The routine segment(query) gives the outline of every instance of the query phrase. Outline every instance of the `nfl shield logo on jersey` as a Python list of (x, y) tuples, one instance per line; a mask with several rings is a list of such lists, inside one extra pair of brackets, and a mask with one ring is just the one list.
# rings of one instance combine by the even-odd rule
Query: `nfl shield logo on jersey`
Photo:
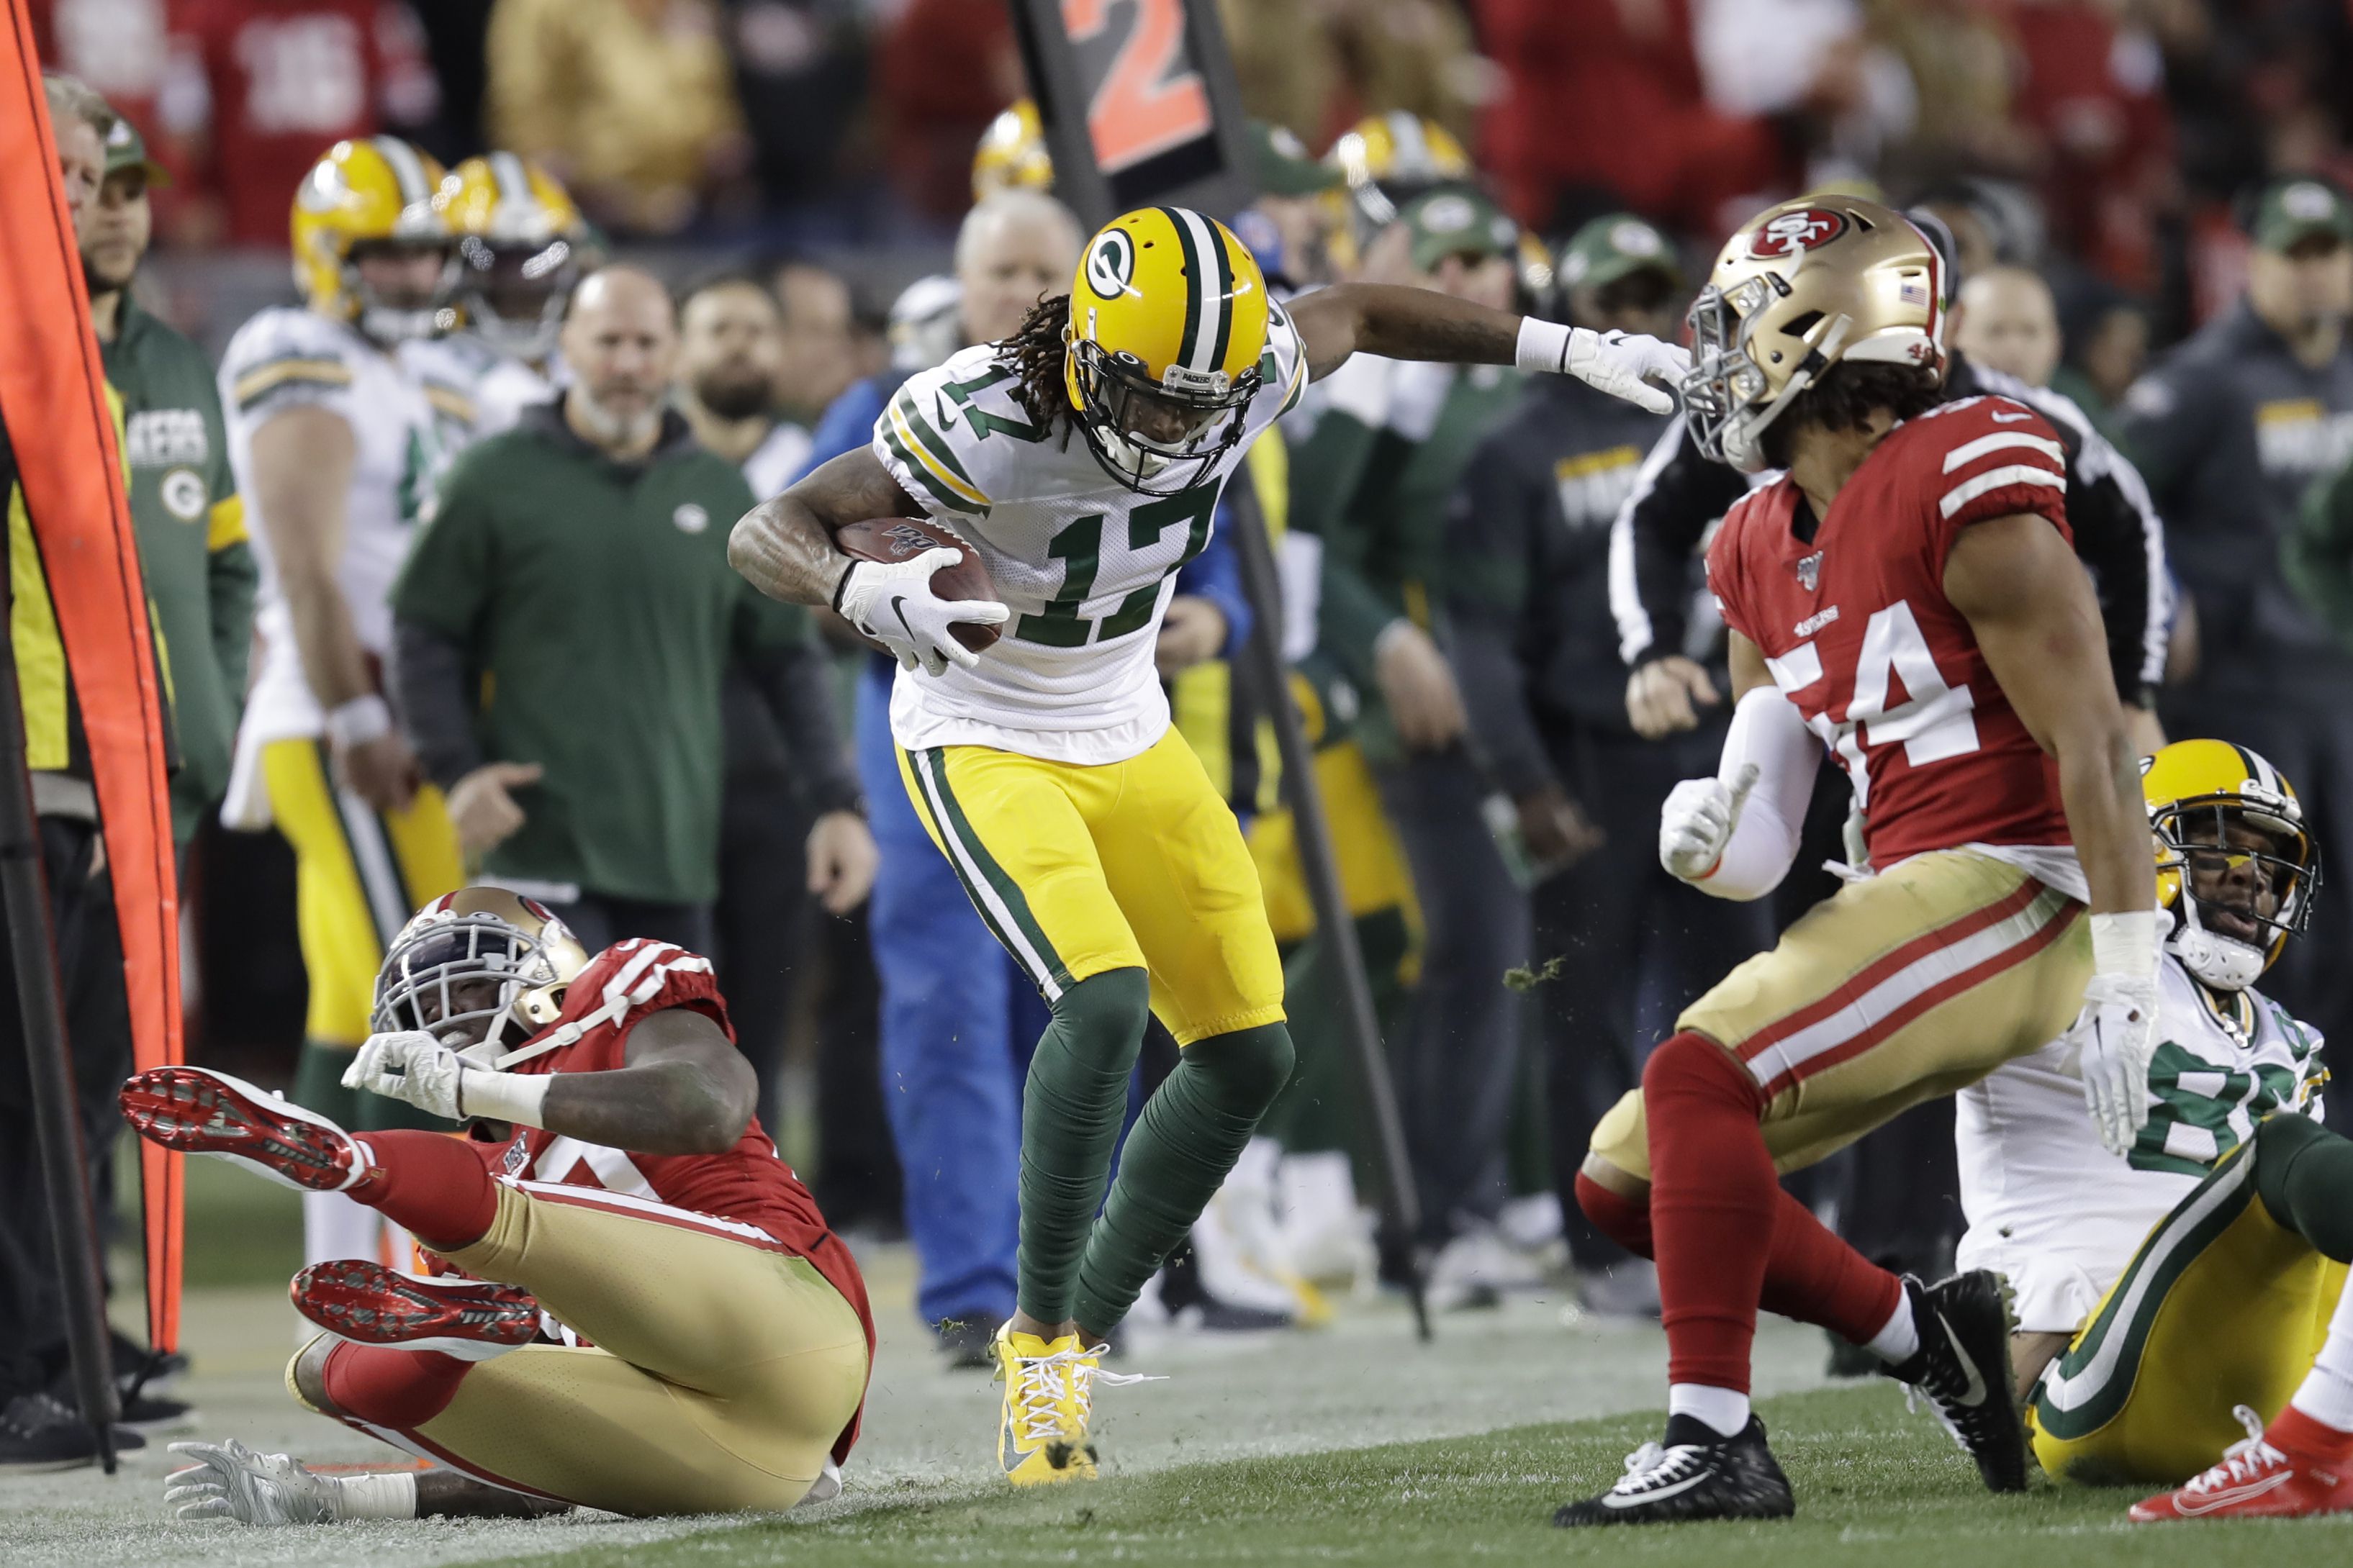
[(1818, 551), (1796, 562), (1794, 571), (1804, 590), (1810, 592), (1817, 590), (1824, 552)]

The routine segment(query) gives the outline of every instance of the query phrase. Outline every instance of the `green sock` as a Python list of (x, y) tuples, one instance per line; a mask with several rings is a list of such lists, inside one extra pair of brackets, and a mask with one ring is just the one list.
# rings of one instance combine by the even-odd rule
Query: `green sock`
[(2353, 1143), (2302, 1115), (2283, 1111), (2269, 1118), (2257, 1128), (2249, 1155), (2256, 1161), (2256, 1191), (2275, 1222), (2305, 1238), (2316, 1251), (2337, 1262), (2353, 1262), (2353, 1204), (2347, 1199), (2353, 1191)]
[(1074, 1317), (1092, 1332), (1106, 1332), (1123, 1320), (1145, 1283), (1186, 1237), (1290, 1077), (1295, 1057), (1289, 1035), (1280, 1023), (1199, 1039), (1181, 1050), (1178, 1065), (1147, 1101), (1126, 1143), (1115, 1183), (1080, 1264)]
[(1148, 1009), (1148, 981), (1143, 968), (1122, 968), (1091, 975), (1064, 990), (1030, 1064), (1024, 1092), (1017, 1298), (1022, 1311), (1050, 1325), (1071, 1318), (1073, 1289), (1082, 1252), (1106, 1185)]

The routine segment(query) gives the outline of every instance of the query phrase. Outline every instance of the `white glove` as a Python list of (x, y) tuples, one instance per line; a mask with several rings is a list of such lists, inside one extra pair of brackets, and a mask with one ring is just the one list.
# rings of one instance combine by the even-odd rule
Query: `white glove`
[(1658, 415), (1672, 414), (1675, 401), (1662, 386), (1677, 386), (1690, 371), (1690, 357), (1684, 349), (1651, 337), (1616, 331), (1601, 333), (1525, 317), (1518, 336), (1514, 361), (1519, 369), (1574, 375), (1599, 389)]
[(2120, 1157), (2129, 1152), (2149, 1115), (2148, 1071), (2157, 1046), (2156, 1026), (2160, 1004), (2157, 976), (2096, 973), (2086, 985), (2083, 1010), (2063, 1038), (2074, 1052), (2085, 1100), (2105, 1148)]
[(1005, 605), (992, 601), (943, 601), (933, 593), (932, 574), (960, 559), (957, 551), (936, 546), (903, 562), (890, 564), (856, 561), (841, 581), (834, 607), (857, 628), (886, 647), (907, 670), (921, 667), (927, 674), (943, 675), (950, 661), (967, 669), (976, 667), (979, 657), (955, 639), (950, 628), (958, 622), (1001, 625), (1011, 613)]
[(419, 1030), (374, 1034), (364, 1043), (341, 1079), (343, 1086), (400, 1100), (448, 1120), (462, 1120), (461, 1079), (466, 1066), (458, 1056), (429, 1034)]
[(1761, 773), (1758, 765), (1752, 763), (1744, 764), (1731, 787), (1716, 777), (1684, 780), (1675, 785), (1662, 806), (1660, 834), (1660, 859), (1663, 868), (1680, 879), (1695, 882), (1704, 879), (1717, 866), (1736, 828), (1744, 804)]

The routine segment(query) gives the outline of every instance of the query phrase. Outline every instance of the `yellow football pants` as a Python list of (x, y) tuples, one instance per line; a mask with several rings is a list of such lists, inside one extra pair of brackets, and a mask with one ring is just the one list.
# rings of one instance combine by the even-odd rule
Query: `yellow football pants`
[(1098, 973), (1132, 966), (1147, 970), (1152, 1009), (1180, 1044), (1282, 1020), (1283, 977), (1255, 868), (1231, 808), (1217, 793), (1189, 746), (1173, 730), (1134, 759), (1095, 766), (1055, 763), (977, 745), (899, 752), (902, 775), (932, 838), (946, 855), (984, 921), (1051, 1004), (1070, 985)]
[(2046, 1370), (2029, 1406), (2028, 1421), (2038, 1460), (2055, 1478), (2102, 1484), (2177, 1485), (2214, 1463), (2242, 1434), (2232, 1406), (2247, 1405), (2267, 1421), (2277, 1415), (2311, 1367), (2346, 1283), (2347, 1270), (2274, 1222), (2258, 1194), (2252, 1142), (2234, 1151), (2155, 1228), (2065, 1352)]
[(356, 796), (332, 787), (324, 742), (296, 737), (266, 745), (261, 760), (273, 817), (296, 855), (298, 928), (309, 984), (307, 1036), (314, 1043), (355, 1048), (366, 1039), (375, 976), (391, 940), (419, 907), (463, 885), (464, 872), (457, 838), (439, 790), (425, 784), (404, 811), (379, 814)]

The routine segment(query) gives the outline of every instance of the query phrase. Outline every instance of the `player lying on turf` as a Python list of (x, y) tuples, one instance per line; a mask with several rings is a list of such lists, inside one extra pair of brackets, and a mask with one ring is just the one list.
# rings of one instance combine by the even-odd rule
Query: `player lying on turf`
[[(901, 658), (890, 717), (909, 795), (982, 915), (1053, 1009), (1024, 1089), (1018, 1308), (995, 1342), (1005, 1394), (997, 1454), (1016, 1485), (1093, 1475), (1089, 1418), (1100, 1347), (1223, 1181), (1293, 1068), (1281, 965), (1255, 868), (1235, 817), (1171, 722), (1153, 650), (1180, 568), (1207, 547), (1221, 487), (1304, 385), (1357, 353), (1567, 373), (1664, 414), (1672, 399), (1643, 378), (1679, 375), (1684, 356), (1655, 340), (1567, 329), (1417, 289), (1345, 284), (1274, 304), (1252, 254), (1221, 226), (1185, 208), (1154, 206), (1117, 217), (1089, 242), (1068, 296), (1040, 301), (1011, 340), (972, 347), (905, 384), (877, 424), (872, 447), (827, 463), (735, 525), (730, 556), (756, 587), (779, 599), (833, 605)], [(941, 547), (896, 563), (853, 558), (836, 546), (836, 531), (873, 519), (929, 516), (972, 542), (996, 594), (984, 601), (933, 577), (960, 554)], [(1104, 1195), (1148, 1006), (1182, 1047), (1180, 1062), (1144, 1107)], [(973, 622), (1004, 631), (977, 655), (951, 628)]]
[(2320, 1128), (2321, 1039), (2253, 989), (2253, 983), (2310, 919), (2319, 866), (2294, 789), (2260, 755), (2219, 741), (2192, 740), (2165, 747), (2143, 775), (2168, 926), (2159, 972), (2163, 995), (2148, 1121), (2123, 1157), (2103, 1151), (2085, 1119), (2073, 1048), (2063, 1040), (2005, 1066), (1960, 1097), (1962, 1195), (1969, 1221), (1960, 1262), (2005, 1273), (2017, 1296), (2013, 1359), (2037, 1456), (2054, 1478), (2188, 1486), (2133, 1509), (2136, 1520), (2326, 1512), (2353, 1509), (2353, 1299), (2344, 1296), (2347, 1259), (2353, 1259), (2353, 1144)]
[(343, 1192), (409, 1229), (452, 1273), (428, 1281), (353, 1259), (311, 1265), (292, 1281), (294, 1305), (324, 1331), (289, 1364), (288, 1385), (304, 1405), (445, 1467), (426, 1472), (332, 1478), (238, 1445), (174, 1445), (198, 1463), (170, 1477), (167, 1497), (184, 1514), (279, 1524), (437, 1515), (533, 1515), (575, 1504), (632, 1514), (781, 1510), (833, 1490), (857, 1431), (873, 1335), (859, 1269), (751, 1112), (755, 1089), (705, 960), (664, 943), (624, 940), (590, 959), (563, 924), (535, 902), (496, 889), (467, 889), (429, 904), (397, 935), (376, 984), (373, 1035), (348, 1069), (350, 1084), (471, 1124), (472, 1141), (416, 1131), (353, 1134), (254, 1086), (203, 1068), (167, 1066), (133, 1076), (121, 1093), (125, 1116), (142, 1135), (168, 1147), (227, 1158), (302, 1190)]
[(2062, 444), (2037, 412), (1998, 395), (1938, 403), (1944, 353), (1939, 254), (1900, 214), (1869, 202), (1828, 197), (1769, 208), (1731, 238), (1691, 314), (1697, 344), (1685, 405), (1703, 449), (1740, 468), (1786, 470), (1732, 507), (1707, 552), (1708, 577), (1727, 625), (1736, 707), (1717, 778), (1678, 784), (1662, 811), (1662, 861), (1704, 891), (1755, 899), (1783, 879), (1826, 747), (1844, 767), (1862, 812), (1871, 866), (1685, 1011), (1630, 1094), (1599, 1126), (1577, 1187), (1581, 1205), (1604, 1233), (1656, 1259), (1670, 1354), (1668, 1429), (1607, 1493), (1560, 1510), (1562, 1526), (1788, 1515), (1795, 1500), (1748, 1406), (1751, 1343), (1759, 1306), (1836, 1331), (1924, 1394), (1996, 1491), (2025, 1487), (2025, 1442), (2010, 1384), (2006, 1321), (1996, 1279), (1976, 1270), (1930, 1289), (1871, 1265), (1777, 1183), (1925, 1100), (1956, 1090), (2066, 1031), (2110, 1146), (2128, 1146), (2145, 1115), (2148, 1037), (2157, 1010), (2155, 884), (2135, 763), (2090, 583), (2068, 544)]

